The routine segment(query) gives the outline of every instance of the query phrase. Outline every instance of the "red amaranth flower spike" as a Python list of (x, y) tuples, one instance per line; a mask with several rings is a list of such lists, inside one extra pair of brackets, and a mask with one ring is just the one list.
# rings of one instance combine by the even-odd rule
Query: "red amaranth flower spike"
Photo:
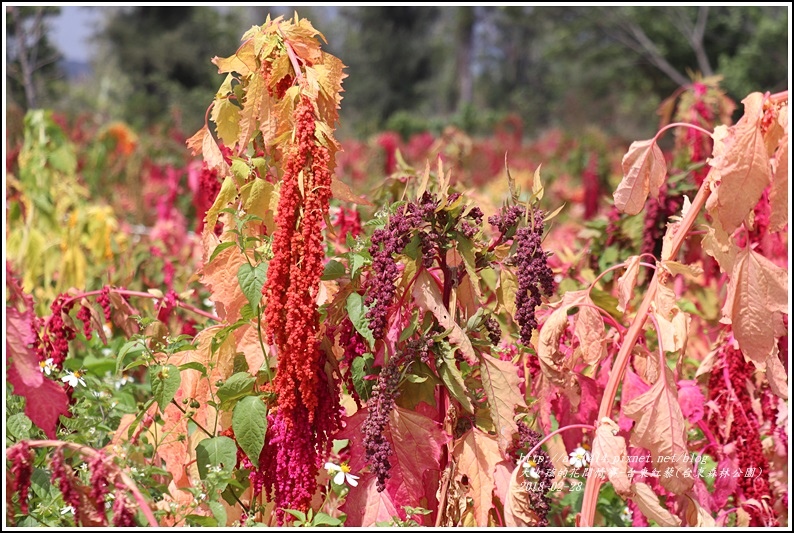
[(13, 479), (10, 492), (19, 494), (20, 509), (23, 514), (28, 514), (28, 504), (27, 499), (31, 483), (31, 477), (33, 466), (34, 455), (26, 441), (21, 441), (9, 449), (6, 454), (7, 458), (11, 461), (11, 468), (10, 473)]

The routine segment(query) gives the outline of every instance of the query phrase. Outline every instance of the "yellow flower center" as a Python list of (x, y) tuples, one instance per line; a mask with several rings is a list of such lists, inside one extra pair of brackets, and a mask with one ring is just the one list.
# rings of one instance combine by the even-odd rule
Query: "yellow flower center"
[(351, 469), (346, 461), (340, 465), (340, 467), (342, 472), (346, 474), (350, 472), (352, 470)]
[(73, 375), (74, 375), (75, 378), (81, 378), (83, 374), (79, 371), (74, 371)]

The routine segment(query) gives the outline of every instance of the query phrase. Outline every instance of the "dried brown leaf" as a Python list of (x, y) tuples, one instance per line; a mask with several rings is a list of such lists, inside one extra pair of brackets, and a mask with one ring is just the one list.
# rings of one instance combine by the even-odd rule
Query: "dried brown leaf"
[(539, 526), (540, 520), (537, 514), (532, 507), (529, 492), (525, 484), (526, 480), (523, 475), (523, 465), (520, 464), (513, 469), (510, 479), (510, 482), (504, 507), (505, 513), (505, 527), (535, 527)]
[(633, 295), (636, 285), (639, 272), (640, 260), (640, 256), (631, 256), (626, 261), (626, 270), (619, 278), (617, 282), (618, 288), (618, 302), (617, 309), (622, 312), (625, 313)]
[(617, 493), (625, 498), (631, 496), (631, 482), (628, 474), (629, 470), (626, 443), (623, 437), (617, 435), (619, 429), (618, 424), (604, 416), (597, 427), (592, 447), (592, 454), (591, 471), (603, 470)]
[(368, 200), (366, 198), (355, 195), (348, 185), (333, 177), (331, 184), (331, 189), (333, 197), (342, 201), (353, 203), (359, 205), (372, 206), (373, 204)]
[(741, 224), (760, 199), (771, 178), (769, 159), (760, 127), (760, 120), (763, 115), (763, 94), (753, 93), (742, 101), (745, 107), (745, 115), (730, 129), (721, 152), (710, 161), (710, 165), (719, 172), (720, 184), (715, 192), (716, 200), (711, 203), (714, 210), (713, 215), (718, 218), (726, 232), (731, 233)]
[(781, 313), (788, 313), (788, 273), (754, 250), (745, 247), (737, 256), (729, 282), (725, 304), (722, 309), (722, 322), (731, 323), (736, 338), (744, 355), (757, 363), (764, 363), (769, 357), (777, 352), (777, 339), (784, 331)]
[(688, 526), (693, 527), (716, 527), (716, 522), (709, 512), (702, 507), (698, 502), (696, 498), (693, 498), (690, 494), (686, 494), (686, 505), (685, 518)]
[(775, 232), (782, 230), (789, 223), (788, 216), (788, 208), (789, 156), (788, 134), (781, 139), (780, 146), (775, 153), (772, 165), (774, 169), (771, 188), (769, 196), (769, 201), (771, 210), (769, 230)]
[(622, 161), (623, 179), (614, 193), (614, 204), (620, 211), (630, 215), (635, 215), (641, 212), (649, 194), (654, 198), (658, 197), (659, 189), (664, 182), (666, 174), (666, 165), (663, 153), (653, 139), (644, 141), (634, 141)]
[(631, 498), (639, 508), (645, 517), (661, 526), (670, 527), (678, 527), (682, 524), (680, 519), (661, 506), (658, 497), (648, 485), (643, 483), (638, 482), (633, 484), (633, 494)]

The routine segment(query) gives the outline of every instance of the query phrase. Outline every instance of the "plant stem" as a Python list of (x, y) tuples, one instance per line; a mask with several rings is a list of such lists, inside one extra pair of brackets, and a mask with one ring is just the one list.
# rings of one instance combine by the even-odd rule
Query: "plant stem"
[(558, 434), (571, 429), (585, 429), (593, 431), (596, 428), (592, 425), (586, 424), (572, 424), (558, 429), (550, 433), (541, 439), (526, 455), (526, 457), (530, 457), (545, 443)]
[[(629, 358), (643, 328), (657, 291), (659, 274), (658, 270), (652, 279), (645, 296), (629, 329), (618, 353), (603, 395), (598, 414), (597, 420), (610, 416), (619, 385), (622, 381)], [(709, 181), (704, 180), (687, 214), (678, 225), (670, 251), (670, 256), (661, 260), (670, 260), (676, 256), (694, 223), (704, 206), (710, 194)], [(577, 526), (582, 527), (592, 527), (595, 515), (598, 492), (603, 481), (598, 478), (589, 478), (586, 483), (583, 499), (582, 509), (578, 517)]]
[(191, 421), (209, 437), (212, 438), (216, 436), (208, 431), (191, 416), (187, 415), (186, 411), (177, 403), (175, 399), (171, 399), (171, 403), (176, 406), (178, 410), (188, 417)]

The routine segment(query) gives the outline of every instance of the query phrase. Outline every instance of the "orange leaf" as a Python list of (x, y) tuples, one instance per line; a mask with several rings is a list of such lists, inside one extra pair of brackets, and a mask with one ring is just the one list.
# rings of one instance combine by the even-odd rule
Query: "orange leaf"
[(374, 205), (364, 197), (356, 196), (347, 184), (333, 177), (331, 184), (331, 190), (333, 197), (346, 202), (350, 202), (355, 204), (369, 206)]
[[(212, 300), (215, 304), (218, 318), (232, 324), (239, 318), (242, 307), (248, 303), (248, 299), (243, 293), (237, 277), (237, 273), (241, 265), (247, 261), (237, 246), (231, 246), (218, 254), (211, 263), (205, 263), (199, 272), (202, 282), (212, 294)], [(207, 258), (219, 243), (218, 238), (210, 231), (203, 236), (205, 253)]]
[(518, 430), (514, 417), (516, 408), (526, 406), (524, 398), (520, 392), (520, 380), (517, 373), (517, 368), (509, 361), (502, 361), (484, 353), (481, 358), (480, 373), (482, 377), (483, 389), (486, 395), (491, 417), (496, 429), (499, 446), (503, 453), (507, 453), (507, 449), (512, 443), (514, 435)]
[(474, 515), (478, 526), (488, 526), (488, 514), (492, 506), (492, 498), (494, 486), (493, 474), (496, 466), (502, 459), (496, 438), (474, 427), (457, 444), (453, 451), (453, 456), (457, 459), (458, 469), (458, 478), (462, 479), (463, 475), (467, 476), (469, 484), (469, 491), (468, 496), (472, 498)]
[(217, 144), (207, 126), (205, 125), (193, 136), (186, 141), (187, 146), (191, 151), (193, 155), (197, 155), (201, 153), (205, 161), (210, 168), (217, 169), (222, 176), (226, 175), (229, 169)]
[(788, 273), (755, 251), (746, 248), (738, 253), (730, 279), (725, 303), (722, 309), (723, 321), (732, 324), (734, 334), (744, 355), (758, 364), (762, 364), (771, 356), (777, 354), (777, 339), (785, 332), (781, 313), (788, 313)]
[(624, 438), (617, 435), (620, 427), (611, 419), (604, 417), (598, 425), (592, 447), (592, 462), (590, 467), (591, 471), (603, 470), (617, 493), (625, 498), (631, 495), (631, 482), (628, 476), (628, 462), (626, 442)]
[(658, 197), (659, 189), (664, 182), (666, 175), (666, 163), (662, 152), (653, 139), (644, 141), (634, 141), (622, 161), (624, 177), (613, 195), (615, 205), (617, 209), (630, 215), (635, 215), (641, 212), (650, 193), (653, 198)]
[(638, 482), (633, 484), (633, 494), (631, 498), (639, 508), (645, 517), (661, 526), (672, 527), (678, 527), (682, 524), (680, 519), (661, 506), (658, 497), (648, 485), (643, 483)]
[[(742, 101), (745, 106), (745, 114), (736, 124), (730, 128), (718, 155), (711, 160), (710, 165), (717, 170), (720, 177), (720, 184), (716, 191), (716, 200), (709, 201), (709, 210), (713, 210), (726, 232), (731, 233), (741, 224), (760, 199), (764, 190), (770, 182), (770, 163), (759, 125), (763, 112), (762, 105), (764, 96), (760, 93), (753, 93)], [(719, 152), (716, 147), (719, 142), (715, 140), (715, 152)]]
[[(687, 444), (686, 425), (679, 403), (672, 373), (668, 368), (664, 368), (664, 373), (649, 390), (627, 403), (623, 408), (625, 415), (636, 421), (631, 436), (631, 444), (636, 447), (646, 448), (652, 453), (654, 467), (661, 472), (660, 482), (667, 489), (676, 494), (681, 494), (689, 490), (693, 485), (691, 474), (692, 463), (685, 460), (688, 455)], [(664, 476), (669, 468), (673, 468), (671, 477)]]

